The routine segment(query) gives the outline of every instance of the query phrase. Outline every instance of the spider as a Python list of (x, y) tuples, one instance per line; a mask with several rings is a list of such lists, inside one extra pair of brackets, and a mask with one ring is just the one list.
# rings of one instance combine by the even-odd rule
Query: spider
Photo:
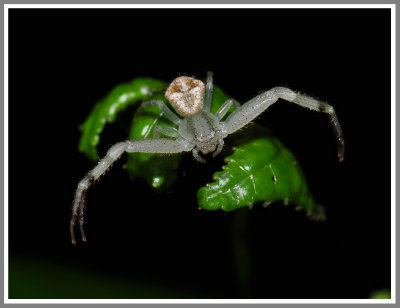
[[(110, 148), (104, 158), (99, 161), (96, 167), (89, 172), (79, 183), (75, 195), (72, 208), (72, 215), (70, 223), (71, 242), (76, 245), (74, 230), (77, 219), (79, 223), (82, 241), (87, 240), (83, 227), (84, 221), (84, 204), (86, 191), (95, 181), (99, 179), (123, 153), (141, 152), (148, 153), (170, 153), (191, 152), (195, 159), (203, 164), (207, 161), (198, 152), (205, 154), (212, 153), (213, 158), (222, 151), (225, 138), (248, 124), (279, 99), (285, 100), (316, 111), (327, 113), (333, 126), (335, 134), (339, 144), (338, 155), (340, 163), (344, 158), (344, 141), (342, 131), (333, 107), (328, 104), (305, 95), (296, 93), (286, 87), (275, 87), (259, 95), (242, 105), (233, 99), (227, 100), (214, 115), (210, 111), (213, 93), (213, 72), (208, 72), (205, 85), (202, 81), (191, 77), (181, 76), (172, 81), (165, 93), (165, 97), (174, 109), (176, 114), (160, 100), (151, 100), (143, 103), (143, 107), (152, 106), (158, 106), (169, 120), (177, 127), (155, 126), (152, 139), (129, 140), (117, 143)], [(223, 120), (231, 106), (236, 110)], [(160, 138), (160, 133), (166, 136), (171, 138)]]

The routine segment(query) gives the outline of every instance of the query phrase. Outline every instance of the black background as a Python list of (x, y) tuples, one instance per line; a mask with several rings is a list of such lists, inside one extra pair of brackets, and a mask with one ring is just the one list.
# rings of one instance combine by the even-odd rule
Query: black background
[[(20, 257), (32, 260), (29, 266), (35, 267), (35, 259), (123, 280), (131, 279), (189, 290), (197, 297), (214, 298), (367, 298), (373, 290), (390, 286), (390, 10), (320, 9), (233, 9), (229, 10), (175, 9), (74, 10), (12, 9), (9, 16), (9, 240), (10, 260)], [(336, 156), (337, 144), (326, 116), (279, 100), (256, 121), (271, 129), (296, 155), (305, 172), (310, 188), (318, 202), (325, 205), (328, 219), (325, 223), (310, 222), (303, 213), (278, 203), (265, 209), (258, 205), (248, 212), (248, 224), (244, 226), (252, 272), (248, 291), (238, 289), (232, 241), (234, 213), (197, 211), (196, 190), (211, 180), (211, 175), (221, 168), (221, 158), (210, 160), (207, 165), (199, 164), (188, 154), (184, 157), (177, 182), (167, 192), (157, 195), (141, 180), (130, 181), (122, 166), (124, 158), (88, 193), (87, 226), (88, 243), (73, 247), (70, 243), (68, 226), (73, 195), (78, 182), (94, 165), (76, 150), (80, 134), (78, 128), (97, 101), (116, 85), (139, 76), (152, 77), (170, 81), (179, 75), (187, 74), (203, 79), (208, 69), (213, 71), (215, 83), (242, 103), (273, 86), (286, 86), (329, 102), (335, 107), (346, 141), (345, 162), (339, 163)], [(101, 157), (110, 145), (126, 138), (129, 126), (121, 122), (106, 127), (99, 149)]]

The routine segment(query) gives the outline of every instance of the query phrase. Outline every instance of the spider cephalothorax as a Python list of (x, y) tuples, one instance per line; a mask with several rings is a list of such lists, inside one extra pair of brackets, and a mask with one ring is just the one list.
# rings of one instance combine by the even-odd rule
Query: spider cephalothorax
[[(123, 141), (112, 146), (105, 156), (94, 169), (89, 172), (78, 184), (72, 209), (72, 215), (70, 226), (72, 240), (75, 244), (74, 227), (78, 217), (83, 241), (87, 240), (83, 231), (84, 215), (84, 198), (86, 190), (125, 152), (164, 153), (176, 153), (192, 151), (193, 156), (197, 161), (206, 162), (199, 154), (199, 150), (204, 154), (213, 153), (214, 157), (221, 152), (226, 137), (248, 124), (279, 99), (283, 99), (316, 111), (327, 113), (333, 125), (339, 145), (338, 155), (340, 162), (344, 158), (344, 142), (340, 126), (333, 107), (323, 102), (283, 87), (276, 87), (260, 94), (243, 105), (232, 99), (227, 100), (214, 115), (210, 111), (213, 93), (213, 76), (209, 71), (205, 85), (202, 81), (190, 77), (182, 76), (175, 79), (166, 90), (165, 96), (176, 112), (175, 114), (166, 104), (159, 100), (153, 100), (143, 103), (144, 106), (158, 106), (176, 127), (156, 126), (153, 131), (153, 138)], [(225, 118), (228, 111), (233, 106), (236, 110)], [(160, 133), (170, 138), (159, 138)]]

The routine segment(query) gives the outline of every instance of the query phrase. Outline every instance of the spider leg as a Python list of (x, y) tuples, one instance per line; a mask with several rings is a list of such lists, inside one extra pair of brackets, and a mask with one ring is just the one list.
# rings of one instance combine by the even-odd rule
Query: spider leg
[(224, 144), (224, 140), (222, 139), (220, 139), (216, 149), (217, 150), (213, 152), (213, 157), (215, 157), (222, 151)]
[(77, 218), (79, 222), (82, 240), (86, 242), (86, 237), (83, 229), (84, 219), (84, 204), (86, 191), (95, 181), (99, 179), (123, 153), (141, 152), (148, 153), (178, 153), (193, 150), (193, 145), (182, 139), (173, 140), (165, 138), (161, 138), (159, 139), (146, 139), (134, 140), (117, 143), (109, 149), (105, 157), (100, 160), (96, 167), (89, 172), (79, 183), (75, 195), (72, 208), (72, 215), (70, 225), (71, 240), (74, 245), (76, 242), (74, 228)]
[(207, 74), (206, 88), (204, 102), (204, 110), (209, 111), (210, 111), (211, 106), (212, 102), (213, 90), (213, 74), (210, 70)]
[(206, 163), (206, 160), (200, 156), (198, 150), (195, 148), (192, 149), (192, 154), (197, 161), (202, 163)]
[(179, 137), (179, 133), (177, 129), (172, 127), (168, 127), (164, 126), (156, 125), (153, 130), (153, 138), (158, 138), (160, 137), (160, 133), (166, 136), (171, 137), (175, 137), (175, 138)]
[(226, 135), (228, 135), (236, 131), (244, 126), (254, 119), (280, 98), (304, 107), (317, 111), (327, 113), (333, 126), (334, 132), (339, 144), (338, 153), (339, 161), (343, 161), (344, 157), (344, 141), (342, 131), (334, 109), (331, 105), (302, 94), (298, 94), (288, 88), (282, 87), (276, 87), (257, 96), (239, 107), (235, 112), (228, 116), (224, 124), (223, 131)]
[(159, 100), (149, 100), (151, 101), (147, 101), (142, 104), (142, 107), (155, 106), (159, 106), (160, 109), (164, 112), (165, 116), (175, 124), (179, 126), (181, 120), (174, 112), (169, 109), (165, 103)]
[(241, 107), (240, 103), (233, 99), (229, 99), (219, 108), (215, 115), (219, 121), (224, 117), (232, 105), (234, 106), (236, 110)]

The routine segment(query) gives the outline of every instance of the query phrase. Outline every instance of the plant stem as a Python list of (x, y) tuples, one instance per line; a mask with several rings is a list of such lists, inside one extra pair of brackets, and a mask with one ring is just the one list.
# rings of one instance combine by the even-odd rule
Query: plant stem
[(250, 259), (249, 246), (247, 240), (249, 208), (243, 208), (235, 211), (233, 218), (232, 229), (233, 250), (235, 261), (236, 272), (238, 288), (241, 298), (249, 298), (250, 294), (251, 263)]

